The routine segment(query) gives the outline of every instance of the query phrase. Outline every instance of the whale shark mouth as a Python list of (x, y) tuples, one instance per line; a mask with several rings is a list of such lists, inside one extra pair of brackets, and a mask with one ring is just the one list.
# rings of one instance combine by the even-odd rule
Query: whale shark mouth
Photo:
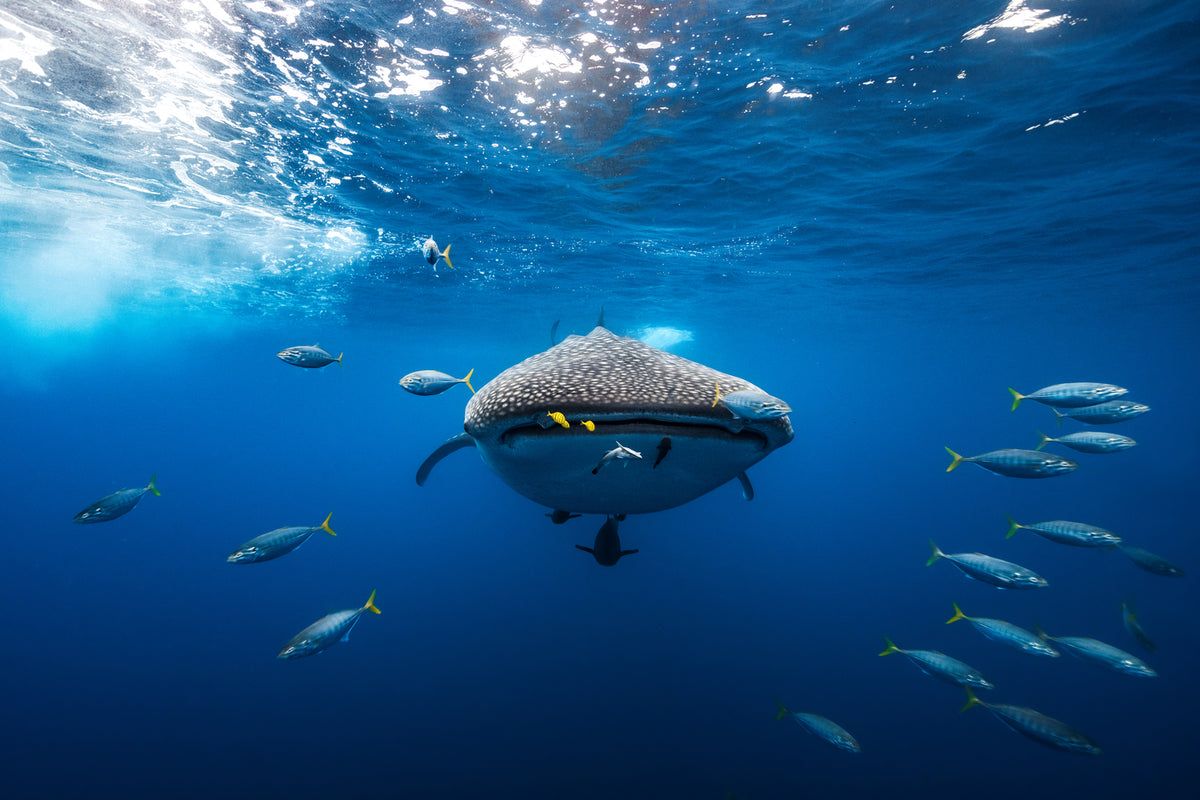
[(707, 420), (700, 421), (664, 420), (645, 417), (613, 420), (596, 415), (596, 431), (590, 431), (575, 423), (568, 430), (556, 425), (548, 429), (534, 423), (518, 424), (502, 432), (497, 438), (498, 445), (508, 445), (520, 438), (542, 438), (572, 436), (589, 437), (604, 442), (612, 438), (637, 436), (664, 437), (688, 436), (692, 437), (705, 436), (732, 441), (741, 438), (746, 438), (756, 441), (764, 450), (770, 446), (770, 441), (764, 433), (752, 427), (743, 427), (739, 430)]

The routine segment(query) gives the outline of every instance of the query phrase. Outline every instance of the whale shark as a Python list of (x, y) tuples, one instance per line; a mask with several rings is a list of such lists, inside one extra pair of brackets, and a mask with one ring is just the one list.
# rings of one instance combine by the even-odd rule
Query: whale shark
[[(455, 451), (474, 446), (484, 463), (507, 485), (530, 500), (561, 512), (618, 515), (649, 513), (678, 507), (736, 478), (747, 500), (754, 495), (745, 471), (793, 438), (792, 426), (786, 413), (760, 419), (739, 417), (718, 401), (720, 394), (745, 390), (766, 393), (747, 381), (597, 326), (585, 336), (574, 335), (502, 372), (472, 395), (465, 409), (464, 432), (447, 440), (422, 463), (415, 478), (423, 486), (438, 462)], [(629, 460), (626, 468), (593, 469), (619, 443), (638, 452), (662, 452), (659, 460)]]

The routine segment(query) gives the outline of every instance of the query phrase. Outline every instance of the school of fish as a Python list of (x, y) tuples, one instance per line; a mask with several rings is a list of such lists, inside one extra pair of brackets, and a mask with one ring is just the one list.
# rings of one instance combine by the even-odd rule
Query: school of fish
[[(901, 649), (885, 635), (886, 648), (878, 655), (902, 654), (925, 675), (963, 689), (967, 697), (962, 712), (979, 705), (1008, 728), (1044, 746), (1070, 753), (1097, 755), (1102, 752), (1098, 743), (1068, 724), (1028, 707), (980, 701), (974, 691), (996, 689), (978, 669), (937, 650)], [(1059, 658), (1062, 652), (1119, 674), (1147, 678), (1158, 676), (1155, 670), (1140, 658), (1109, 643), (1085, 636), (1051, 636), (1035, 624), (1032, 632), (1006, 620), (966, 615), (955, 601), (948, 624), (963, 620), (986, 638), (1033, 656)], [(1130, 437), (1106, 432), (1084, 431), (1051, 438), (1038, 430), (1041, 442), (1034, 450), (1006, 448), (966, 457), (947, 447), (952, 460), (947, 473), (968, 462), (1000, 476), (1025, 479), (1049, 478), (1072, 473), (1081, 465), (1075, 461), (1043, 450), (1048, 444), (1058, 444), (1084, 454), (1108, 454), (1120, 452), (1138, 444)], [(1060, 423), (1066, 418), (1092, 425), (1108, 425), (1137, 417), (1149, 410), (1148, 406), (1123, 399), (1128, 390), (1110, 383), (1056, 383), (1026, 395), (1011, 389), (1014, 412), (1025, 398), (1050, 406)], [(1006, 539), (1024, 529), (1058, 545), (1121, 551), (1141, 570), (1168, 577), (1183, 577), (1183, 570), (1165, 559), (1123, 540), (1122, 536), (1092, 523), (1063, 520), (1020, 522), (1009, 515)], [(988, 554), (976, 552), (946, 553), (930, 540), (931, 553), (926, 562), (928, 567), (941, 560), (948, 561), (969, 579), (1004, 590), (1037, 590), (1050, 585), (1048, 580), (1029, 568)], [(778, 701), (778, 720), (789, 716), (804, 730), (844, 752), (859, 753), (862, 745), (844, 728), (826, 717), (810, 712), (793, 712)], [(1135, 642), (1150, 654), (1158, 649), (1141, 624), (1130, 597), (1119, 604), (1124, 628)]]
[[(1043, 745), (1066, 752), (1094, 755), (1101, 753), (1100, 745), (1069, 725), (1030, 708), (981, 701), (974, 692), (997, 688), (977, 669), (940, 651), (900, 648), (885, 635), (886, 648), (878, 655), (901, 654), (924, 674), (966, 691), (964, 711), (980, 705), (1011, 730)], [(1005, 620), (966, 615), (955, 601), (949, 624), (963, 620), (986, 638), (1030, 655), (1057, 658), (1064, 652), (1119, 674), (1154, 678), (1157, 672), (1141, 659), (1111, 644), (1084, 636), (1051, 636), (1035, 625), (1033, 632)], [(1117, 434), (1085, 431), (1052, 438), (1038, 430), (1041, 441), (1035, 450), (1008, 448), (966, 457), (946, 447), (952, 458), (947, 473), (968, 462), (1001, 476), (1028, 479), (1048, 478), (1071, 473), (1080, 466), (1076, 461), (1043, 450), (1048, 444), (1058, 444), (1084, 454), (1118, 453), (1137, 444), (1132, 438)], [(1108, 425), (1136, 417), (1150, 410), (1145, 405), (1122, 399), (1127, 389), (1104, 383), (1061, 383), (1024, 395), (1011, 388), (1014, 412), (1026, 398), (1050, 406), (1061, 423), (1065, 417), (1093, 425)], [(1090, 523), (1062, 520), (1020, 522), (1009, 516), (1006, 539), (1024, 530), (1057, 544), (1082, 548), (1118, 549), (1142, 570), (1162, 576), (1183, 577), (1183, 570), (1163, 558), (1125, 541), (1120, 535)], [(1005, 590), (1037, 590), (1050, 582), (1031, 569), (988, 554), (976, 552), (946, 553), (931, 540), (927, 567), (945, 559), (970, 579)], [(363, 606), (331, 613), (310, 624), (285, 643), (276, 656), (284, 661), (314, 655), (346, 640), (365, 612), (380, 613), (373, 590)], [(318, 531), (337, 536), (331, 526), (332, 512), (319, 525), (282, 527), (251, 538), (226, 557), (230, 564), (250, 564), (273, 560), (296, 551)], [(722, 404), (739, 420), (760, 420), (783, 416), (792, 410), (787, 403), (755, 389), (723, 393), (718, 382), (712, 407)], [(863, 750), (857, 739), (841, 725), (814, 712), (790, 710), (778, 699), (777, 719), (791, 718), (801, 729), (839, 750), (857, 754)], [(147, 493), (160, 496), (154, 475), (145, 487), (120, 490), (88, 505), (73, 518), (78, 523), (106, 523), (129, 513)], [(398, 385), (416, 396), (434, 396), (463, 383), (473, 395), (472, 370), (460, 379), (436, 370), (417, 370), (401, 378)], [(592, 546), (574, 545), (608, 568), (638, 549), (622, 549), (617, 528), (624, 515), (608, 515)], [(287, 364), (312, 369), (343, 361), (317, 346), (289, 346), (276, 355)], [(599, 435), (595, 474), (614, 461), (642, 460), (642, 453)], [(1136, 643), (1151, 654), (1157, 649), (1135, 613), (1132, 598), (1121, 601), (1122, 624)], [(430, 238), (423, 252), (430, 265), (443, 260), (449, 267), (449, 245), (443, 253)], [(571, 427), (562, 413), (548, 408), (545, 424)], [(556, 509), (545, 515), (560, 525), (580, 515)], [(661, 440), (653, 467), (657, 467), (671, 448), (670, 437)], [(748, 500), (753, 495), (747, 480), (742, 483)], [(598, 428), (589, 420), (582, 423), (590, 433)]]

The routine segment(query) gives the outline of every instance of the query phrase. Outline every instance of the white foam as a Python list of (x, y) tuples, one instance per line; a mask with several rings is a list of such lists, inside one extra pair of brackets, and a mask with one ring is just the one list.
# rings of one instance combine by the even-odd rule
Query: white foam
[(652, 346), (665, 351), (676, 345), (693, 340), (693, 333), (687, 330), (664, 326), (646, 326), (634, 332), (632, 337)]
[(37, 61), (39, 57), (46, 55), (55, 49), (50, 42), (36, 35), (32, 31), (6, 12), (0, 10), (0, 29), (6, 33), (0, 37), (0, 61), (16, 60), (20, 62), (20, 69), (40, 77), (46, 77), (45, 72)]
[(1002, 29), (1018, 30), (1027, 33), (1035, 33), (1059, 25), (1071, 19), (1068, 14), (1051, 15), (1049, 9), (1035, 9), (1027, 7), (1026, 0), (1012, 0), (1002, 13), (988, 22), (970, 30), (962, 36), (964, 41), (980, 38), (993, 30)]

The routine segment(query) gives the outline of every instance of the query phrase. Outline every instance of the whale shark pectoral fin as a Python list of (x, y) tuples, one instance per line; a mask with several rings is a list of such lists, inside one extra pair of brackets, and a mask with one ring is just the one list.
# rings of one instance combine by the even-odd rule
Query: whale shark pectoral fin
[(743, 497), (747, 501), (752, 501), (755, 495), (753, 487), (745, 471), (738, 472), (737, 479), (741, 485)]
[(594, 554), (594, 550), (588, 547), (576, 544), (576, 549), (586, 552), (590, 554)]
[(475, 447), (475, 441), (468, 433), (464, 432), (449, 439), (428, 456), (418, 469), (416, 476), (416, 481), (419, 486), (423, 486), (433, 468), (444, 458), (455, 451), (468, 447)]

